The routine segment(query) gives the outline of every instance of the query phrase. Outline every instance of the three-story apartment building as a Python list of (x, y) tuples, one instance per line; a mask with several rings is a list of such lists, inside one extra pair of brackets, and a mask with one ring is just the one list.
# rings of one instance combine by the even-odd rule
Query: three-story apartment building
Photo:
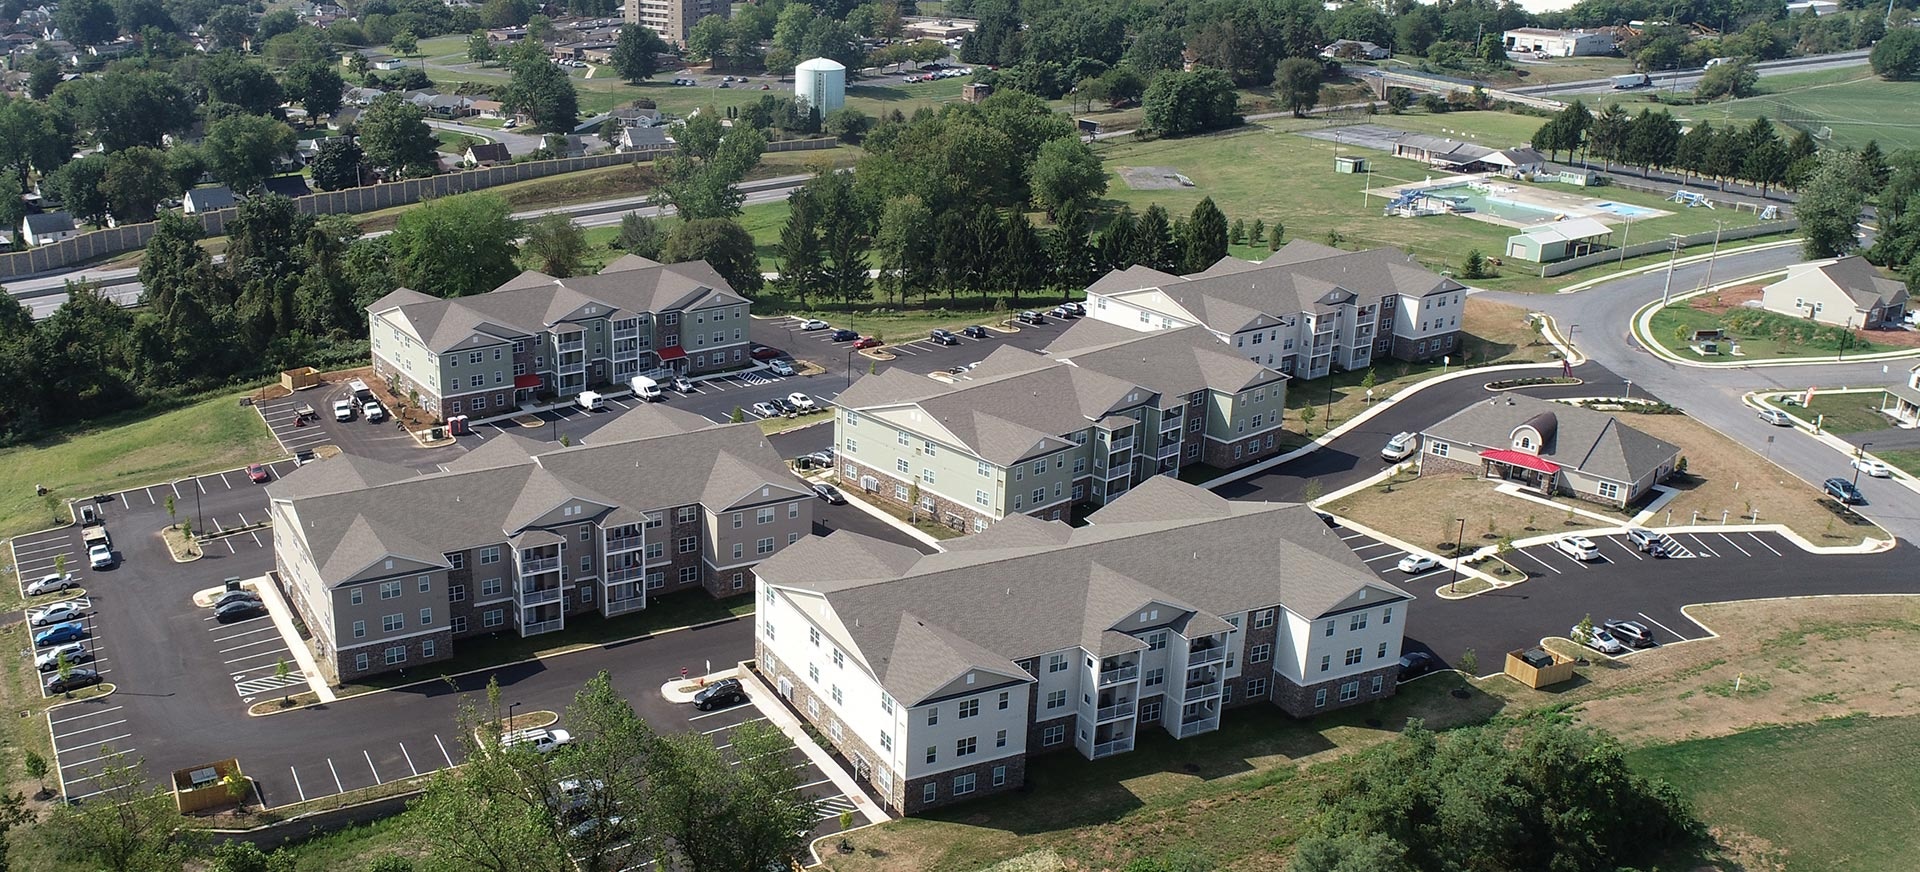
[(1168, 477), (1154, 477), (1098, 511), (1080, 528), (1015, 515), (934, 555), (846, 531), (806, 540), (756, 567), (758, 604), (755, 667), (765, 680), (829, 738), (889, 809), (907, 814), (1021, 786), (1031, 755), (1070, 748), (1091, 760), (1129, 752), (1143, 731), (1161, 728), (1179, 740), (1218, 729), (1224, 709), (1267, 702), (1298, 718), (1393, 695), (1409, 594), (1381, 580), (1304, 505), (1232, 502)]
[(1381, 358), (1415, 361), (1435, 360), (1458, 351), (1466, 287), (1420, 267), (1401, 252), (1385, 249), (1349, 252), (1306, 241), (1293, 241), (1258, 263), (1226, 257), (1202, 273), (1179, 277), (1141, 266), (1111, 272), (1088, 288), (1087, 311), (1091, 318), (1143, 332), (1200, 326), (1249, 359), (1291, 375), (1313, 379), (1338, 371), (1365, 369)]
[(1043, 356), (1003, 346), (965, 375), (947, 383), (893, 369), (863, 378), (835, 399), (835, 434), (841, 483), (925, 514), (957, 529), (980, 529), (1013, 513), (1058, 520), (1070, 517), (1073, 505), (1104, 505), (1153, 475), (1176, 475), (1181, 467), (1202, 462), (1227, 469), (1278, 454), (1287, 376), (1227, 352), (1201, 330), (1178, 330), (1146, 336), (1109, 325), (1082, 321), (1063, 334)]
[(572, 617), (592, 612), (608, 618), (640, 610), (662, 595), (697, 588), (717, 597), (746, 592), (751, 567), (810, 532), (814, 496), (797, 482), (754, 425), (719, 425), (673, 410), (642, 405), (568, 449), (503, 434), (430, 474), (349, 455), (303, 466), (269, 486), (277, 585), (314, 634), (324, 666), (339, 681), (450, 658), (461, 637), (512, 631), (527, 636), (561, 630)]
[(628, 254), (605, 267), (598, 275), (559, 279), (529, 270), (486, 294), (444, 300), (401, 287), (368, 306), (373, 370), (403, 396), (417, 391), (421, 408), (438, 419), (459, 414), (479, 417), (507, 413), (540, 394), (566, 398), (596, 385), (623, 384), (634, 375), (652, 372), (703, 373), (747, 365), (749, 306), (705, 261), (665, 265)]

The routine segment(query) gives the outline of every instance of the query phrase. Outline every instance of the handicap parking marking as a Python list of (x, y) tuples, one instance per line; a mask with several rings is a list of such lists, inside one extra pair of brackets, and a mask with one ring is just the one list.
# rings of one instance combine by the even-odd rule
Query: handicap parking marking
[(1776, 556), (1784, 556), (1781, 552), (1775, 549), (1762, 538), (1755, 533), (1749, 532), (1748, 535), (1757, 543), (1771, 552)]
[(1691, 539), (1702, 549), (1712, 556), (1718, 558), (1720, 555), (1700, 540), (1698, 536), (1690, 533), (1686, 535)]
[(1717, 535), (1730, 546), (1741, 552), (1743, 556), (1751, 557), (1753, 555), (1722, 533)]

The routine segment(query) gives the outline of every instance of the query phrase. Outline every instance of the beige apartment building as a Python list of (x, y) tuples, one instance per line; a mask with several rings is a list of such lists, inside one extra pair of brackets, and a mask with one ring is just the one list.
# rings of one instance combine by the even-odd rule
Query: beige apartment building
[(481, 418), (507, 413), (541, 397), (563, 399), (600, 385), (624, 386), (635, 374), (698, 374), (749, 366), (749, 303), (704, 261), (666, 265), (628, 254), (605, 267), (598, 275), (560, 279), (529, 270), (488, 293), (444, 300), (401, 287), (368, 306), (372, 368), (401, 397), (417, 391), (422, 410), (439, 419), (457, 415)]
[(462, 637), (511, 631), (526, 636), (554, 632), (586, 613), (610, 618), (644, 609), (658, 596), (696, 590), (718, 598), (747, 592), (751, 567), (811, 532), (813, 499), (752, 424), (716, 425), (688, 413), (643, 404), (570, 448), (503, 434), (425, 476), (411, 469), (345, 454), (301, 467), (268, 487), (274, 534), (275, 583), (311, 630), (330, 678), (337, 681), (449, 659)]
[(692, 27), (702, 18), (711, 15), (730, 16), (731, 3), (726, 0), (625, 0), (623, 16), (626, 22), (641, 24), (656, 32), (668, 43), (679, 48), (685, 48)]

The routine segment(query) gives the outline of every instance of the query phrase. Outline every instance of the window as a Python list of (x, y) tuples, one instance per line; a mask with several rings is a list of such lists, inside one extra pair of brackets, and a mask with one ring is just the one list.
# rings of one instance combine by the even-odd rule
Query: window
[(388, 647), (385, 652), (385, 663), (388, 665), (395, 665), (406, 661), (408, 651), (407, 647), (403, 645)]
[(891, 752), (893, 743), (893, 740), (889, 732), (883, 731), (880, 734), (879, 742), (881, 750), (887, 752)]
[(650, 512), (645, 514), (645, 518), (643, 528), (648, 529), (657, 528), (663, 526), (664, 522), (664, 512)]
[(1339, 699), (1343, 702), (1349, 701), (1358, 697), (1360, 683), (1356, 680), (1342, 683), (1339, 688)]
[(1393, 610), (1390, 606), (1383, 609), (1382, 622), (1383, 625), (1390, 624), (1392, 623), (1392, 618)]
[(733, 559), (738, 560), (744, 558), (744, 543), (734, 543), (732, 547), (732, 553)]
[(1148, 651), (1154, 651), (1166, 649), (1168, 642), (1168, 631), (1162, 630), (1147, 635), (1147, 641)]
[(1048, 672), (1052, 673), (1064, 671), (1068, 668), (1067, 660), (1065, 654), (1055, 654), (1050, 656), (1048, 666)]
[(985, 506), (990, 506), (990, 496), (985, 490), (976, 490), (975, 500), (978, 505)]
[(436, 649), (436, 645), (434, 640), (430, 638), (421, 641), (421, 653), (423, 658), (430, 658), (435, 656)]
[(1371, 693), (1377, 695), (1382, 692), (1384, 683), (1384, 677), (1377, 675), (1372, 677), (1371, 682)]
[(1004, 748), (1007, 743), (1007, 732), (1005, 729), (997, 731), (995, 743), (995, 748)]
[(819, 683), (819, 669), (817, 665), (809, 663), (808, 672), (809, 680), (815, 683)]
[(921, 475), (921, 479), (928, 484), (933, 484), (935, 481), (935, 471), (931, 468), (923, 468)]
[(925, 750), (925, 763), (932, 764), (937, 762), (937, 746), (928, 745)]
[(492, 628), (501, 626), (504, 622), (504, 609), (492, 609), (487, 611), (483, 615), (483, 628)]
[(449, 602), (464, 602), (466, 599), (466, 585), (449, 585)]
[(1037, 506), (1044, 502), (1046, 498), (1046, 487), (1035, 488), (1032, 494), (1032, 503)]
[(1388, 647), (1388, 643), (1384, 642), (1380, 642), (1377, 648), (1377, 658), (1386, 658)]
[(1139, 720), (1146, 722), (1158, 721), (1161, 709), (1161, 701), (1157, 699), (1150, 701), (1141, 703), (1139, 709)]
[(817, 647), (820, 645), (820, 635), (818, 629), (814, 627), (809, 627), (808, 632), (810, 643)]
[(962, 757), (969, 756), (975, 753), (977, 745), (977, 741), (976, 737), (965, 737), (956, 741), (956, 757)]
[(1263, 678), (1254, 678), (1247, 681), (1245, 695), (1247, 699), (1253, 699), (1265, 696), (1267, 691), (1267, 679)]
[(445, 555), (451, 569), (458, 570), (464, 568), (464, 552), (453, 552)]
[(381, 582), (380, 589), (380, 599), (385, 600), (401, 597), (402, 593), (401, 582), (397, 581)]
[(1232, 702), (1233, 696), (1233, 686), (1229, 684), (1223, 687), (1221, 700), (1221, 704), (1224, 705)]
[(676, 522), (681, 524), (692, 523), (697, 520), (698, 514), (698, 509), (694, 506), (681, 506), (676, 511)]
[(1003, 711), (1009, 709), (1010, 699), (1010, 692), (1003, 691), (998, 694), (997, 709)]
[(699, 580), (699, 567), (695, 566), (681, 567), (678, 573), (678, 579), (680, 583), (691, 583)]
[(788, 519), (797, 519), (800, 514), (800, 503), (797, 502), (788, 504)]
[(1335, 634), (1335, 620), (1329, 618), (1324, 627), (1324, 636), (1331, 637)]
[(925, 455), (930, 457), (935, 456), (937, 452), (935, 443), (928, 440), (923, 440), (923, 451)]
[(1060, 744), (1064, 741), (1065, 729), (1065, 725), (1053, 725), (1048, 727), (1043, 731), (1042, 742), (1043, 746), (1052, 746)]
[(1006, 766), (1002, 765), (993, 767), (991, 785), (997, 787), (1004, 786), (1006, 779)]
[(1330, 667), (1330, 655), (1322, 655), (1320, 662), (1319, 671), (1324, 672), (1329, 671)]
[(908, 460), (904, 458), (898, 458), (896, 461), (896, 471), (902, 474), (910, 474), (910, 464)]
[(991, 470), (988, 464), (984, 461), (977, 461), (977, 473), (982, 476), (991, 476)]
[(497, 545), (480, 549), (478, 561), (480, 565), (486, 565), (495, 564), (500, 561), (500, 549)]
[(928, 708), (926, 722), (928, 726), (937, 725), (939, 721), (938, 710), (937, 706)]
[(765, 537), (756, 541), (756, 554), (760, 555), (764, 555), (772, 553), (774, 549), (774, 541), (773, 537)]
[(1429, 446), (1429, 451), (1436, 456), (1444, 458), (1448, 456), (1449, 447), (1447, 443), (1441, 442), (1431, 442)]
[(976, 698), (959, 703), (958, 716), (961, 719), (966, 719), (978, 716), (979, 712), (979, 702)]
[(756, 512), (756, 524), (761, 525), (772, 523), (775, 519), (775, 509), (771, 507), (761, 507)]
[(923, 803), (931, 803), (935, 801), (937, 796), (937, 784), (929, 782), (923, 786)]
[(1316, 708), (1325, 706), (1327, 702), (1327, 691), (1324, 687), (1316, 690), (1314, 698), (1314, 704)]
[(836, 648), (833, 652), (832, 659), (835, 666), (839, 668), (844, 668), (844, 655), (842, 651)]
[(591, 571), (592, 567), (592, 559), (591, 555), (581, 555), (579, 569), (583, 574)]
[(843, 704), (843, 696), (840, 687), (836, 684), (831, 687), (830, 695), (835, 705), (839, 705)]
[(482, 580), (481, 586), (482, 596), (498, 596), (502, 591), (502, 581), (499, 577)]
[(1266, 609), (1254, 614), (1252, 625), (1252, 629), (1262, 629), (1270, 627), (1274, 624), (1275, 616), (1275, 609)]
[(731, 524), (734, 529), (739, 529), (743, 527), (744, 521), (744, 514), (741, 512), (735, 512), (731, 514)]
[(1353, 648), (1346, 651), (1344, 665), (1349, 666), (1359, 664), (1363, 658), (1363, 649), (1359, 648)]
[(650, 542), (645, 545), (644, 551), (645, 559), (650, 562), (664, 557), (664, 542)]
[(1065, 707), (1066, 701), (1066, 690), (1057, 690), (1049, 693), (1046, 699), (1045, 709), (1052, 710)]
[(881, 699), (881, 705), (884, 713), (891, 715), (894, 711), (894, 701), (890, 695), (883, 693)]
[(433, 620), (433, 610), (430, 608), (422, 608), (419, 612), (419, 623), (423, 626), (431, 625)]
[(1164, 683), (1166, 668), (1154, 668), (1144, 672), (1144, 688), (1152, 688), (1160, 686)]
[(396, 632), (404, 627), (404, 615), (397, 613), (383, 616), (382, 621), (384, 632)]
[(366, 634), (365, 620), (357, 620), (353, 622), (352, 629), (353, 638), (364, 638)]
[(363, 590), (360, 588), (355, 588), (351, 590), (349, 595), (350, 603), (354, 605), (359, 605), (363, 603)]
[(1620, 489), (1617, 484), (1610, 482), (1600, 482), (1598, 485), (1598, 492), (1601, 497), (1606, 499), (1613, 500), (1619, 499)]
[(358, 653), (355, 659), (355, 669), (363, 672), (369, 668), (369, 655), (365, 653)]
[(1269, 661), (1271, 654), (1271, 645), (1265, 643), (1252, 646), (1249, 652), (1247, 660), (1248, 663), (1263, 663)]
[(456, 634), (463, 633), (468, 629), (468, 620), (466, 616), (453, 616), (450, 621), (450, 627), (452, 632)]
[(686, 537), (680, 537), (677, 541), (677, 549), (678, 553), (690, 553), (695, 552), (698, 548), (698, 541), (697, 537), (690, 536)]
[(966, 773), (956, 776), (953, 780), (953, 796), (959, 796), (972, 793), (976, 790), (977, 773)]
[(418, 586), (419, 593), (429, 593), (431, 589), (431, 577), (423, 575), (417, 578)]
[(1364, 611), (1353, 614), (1350, 618), (1350, 623), (1349, 627), (1350, 631), (1355, 631), (1363, 629), (1367, 626), (1368, 620), (1368, 614)]

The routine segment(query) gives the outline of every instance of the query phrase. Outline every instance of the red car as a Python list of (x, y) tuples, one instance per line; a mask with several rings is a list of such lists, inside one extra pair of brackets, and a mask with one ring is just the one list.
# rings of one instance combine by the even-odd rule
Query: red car
[(269, 479), (269, 471), (265, 466), (258, 464), (251, 464), (246, 469), (247, 474), (252, 482), (257, 483), (266, 483)]
[(764, 361), (774, 359), (783, 356), (783, 352), (776, 348), (758, 344), (756, 344), (751, 347), (750, 355), (753, 359)]
[(854, 343), (853, 347), (857, 349), (864, 349), (878, 347), (884, 344), (881, 339), (874, 337), (862, 337)]

